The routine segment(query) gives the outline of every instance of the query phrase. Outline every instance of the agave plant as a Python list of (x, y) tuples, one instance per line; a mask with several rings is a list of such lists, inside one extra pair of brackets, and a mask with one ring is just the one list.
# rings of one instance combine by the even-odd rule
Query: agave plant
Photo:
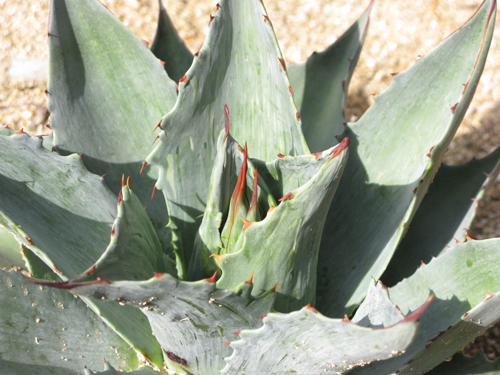
[[(137, 353), (157, 370), (165, 367), (188, 374), (365, 374), (422, 374), (439, 365), (499, 320), (500, 239), (473, 241), (465, 232), (475, 214), (475, 203), (499, 172), (500, 148), (486, 158), (458, 166), (438, 166), (471, 100), (482, 71), (493, 32), (497, 1), (485, 0), (473, 17), (431, 52), (396, 77), (357, 123), (345, 123), (344, 109), (348, 85), (363, 44), (373, 3), (333, 46), (301, 63), (286, 67), (263, 3), (253, 0), (222, 0), (211, 19), (204, 47), (193, 56), (179, 38), (161, 2), (158, 30), (151, 48), (123, 26), (98, 0), (52, 0), (49, 33), (49, 82), (47, 92), (53, 137), (34, 137), (22, 132), (0, 136), (0, 222), (21, 244), (23, 259), (18, 268), (0, 271), (0, 373), (5, 374), (64, 374), (89, 373), (106, 357), (105, 373), (115, 373), (114, 367), (147, 375), (155, 370), (140, 365)], [(478, 356), (471, 361), (460, 357), (435, 369), (436, 373), (493, 373), (499, 367)], [(0, 249), (0, 260), (17, 260), (6, 245)]]

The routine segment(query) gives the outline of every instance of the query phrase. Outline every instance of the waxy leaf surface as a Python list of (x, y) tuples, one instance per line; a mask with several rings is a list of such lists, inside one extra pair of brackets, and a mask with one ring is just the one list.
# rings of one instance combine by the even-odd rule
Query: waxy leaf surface
[(106, 299), (140, 307), (149, 320), (154, 333), (164, 352), (169, 367), (178, 371), (197, 374), (217, 374), (225, 366), (222, 358), (230, 355), (231, 350), (225, 342), (231, 341), (235, 337), (234, 333), (243, 329), (256, 328), (262, 324), (260, 317), (270, 311), (276, 294), (269, 291), (258, 297), (251, 296), (252, 284), (244, 283), (234, 290), (217, 289), (214, 280), (203, 280), (196, 282), (182, 282), (167, 274), (157, 276), (147, 281), (137, 282), (128, 281), (109, 283), (74, 284), (72, 292), (95, 299)]
[(26, 135), (13, 135), (8, 137), (0, 136), (1, 159), (0, 184), (2, 193), (0, 197), (0, 222), (15, 235), (21, 243), (32, 250), (55, 270), (67, 277), (76, 276), (92, 265), (94, 261), (100, 257), (107, 245), (113, 221), (116, 214), (116, 198), (107, 188), (101, 179), (87, 171), (78, 155), (63, 157), (49, 151), (42, 147), (42, 140)]
[(500, 148), (487, 157), (456, 166), (442, 165), (438, 171), (408, 230), (396, 251), (389, 265), (382, 278), (387, 285), (392, 286), (406, 277), (411, 276), (420, 265), (422, 261), (427, 264), (433, 257), (437, 256), (447, 248), (465, 240), (468, 229), (475, 215), (478, 203), (484, 195), (485, 191), (496, 179), (500, 171)]
[(380, 281), (378, 283), (372, 280), (369, 287), (366, 298), (356, 311), (356, 313), (352, 319), (352, 322), (365, 327), (377, 328), (393, 326), (405, 318), (404, 316), (397, 306), (394, 305), (390, 299), (387, 289)]
[(160, 166), (160, 175), (157, 185), (164, 192), (168, 207), (176, 246), (185, 264), (190, 261), (195, 236), (201, 221), (201, 215), (205, 208), (211, 171), (216, 154), (217, 139), (220, 131), (224, 129), (224, 106), (228, 106), (231, 134), (241, 146), (246, 143), (253, 157), (268, 161), (274, 159), (279, 152), (288, 155), (304, 154), (308, 152), (300, 127), (300, 118), (295, 107), (284, 65), (274, 33), (262, 4), (252, 0), (232, 1), (222, 0), (210, 24), (207, 38), (189, 70), (179, 83), (179, 95), (175, 107), (164, 119), (161, 125), (162, 131), (157, 147), (147, 160)]
[(162, 66), (143, 41), (129, 30), (97, 0), (52, 0), (49, 30), (49, 64), (48, 105), (51, 115), (50, 120), (54, 135), (54, 146), (59, 153), (83, 153), (83, 162), (92, 173), (105, 176), (105, 183), (116, 195), (120, 191), (122, 174), (129, 176), (142, 203), (146, 206), (167, 252), (169, 237), (164, 228), (168, 221), (167, 211), (161, 194), (151, 203), (150, 196), (157, 177), (156, 172), (147, 167), (143, 175), (139, 176), (142, 164), (149, 152), (155, 136), (152, 132), (155, 125), (175, 105), (176, 91), (174, 82), (170, 80)]
[(135, 351), (88, 308), (82, 300), (65, 291), (47, 288), (27, 283), (28, 278), (17, 272), (0, 270), (0, 343), (0, 373), (7, 375), (24, 375), (28, 374), (47, 375), (78, 375), (84, 366), (93, 363), (102, 363), (103, 357), (115, 366), (129, 370), (138, 367), (138, 360)]
[(358, 122), (348, 125), (344, 134), (351, 139), (350, 156), (346, 166), (344, 175), (326, 221), (318, 264), (318, 309), (327, 315), (338, 316), (351, 311), (362, 301), (371, 278), (379, 278), (390, 260), (410, 221), (423, 198), (447, 148), (467, 109), (483, 69), (493, 30), (496, 8), (496, 1), (487, 0), (467, 23), (446, 39), (433, 51), (417, 61), (407, 70), (398, 74), (387, 90), (375, 97), (375, 102)]
[(257, 295), (279, 283), (276, 290), (278, 294), (276, 303), (274, 307), (277, 311), (290, 312), (315, 301), (317, 257), (325, 218), (343, 172), (348, 156), (346, 140), (333, 149), (325, 151), (317, 160), (315, 156), (309, 156), (308, 164), (318, 164), (322, 167), (303, 185), (286, 193), (276, 208), (269, 212), (263, 220), (252, 223), (242, 231), (241, 235), (231, 252), (224, 255), (218, 263), (223, 272), (219, 284), (221, 288), (232, 288), (236, 286), (241, 277), (249, 277), (254, 273), (255, 292)]
[[(86, 170), (79, 155), (74, 154), (64, 158), (43, 148), (41, 139), (22, 134), (7, 137), (0, 136), (1, 159), (0, 182), (0, 223), (13, 233), (21, 244), (30, 249), (64, 280), (78, 275), (92, 266), (105, 250), (109, 241), (113, 221), (116, 214), (116, 198), (107, 188), (101, 178), (90, 173)], [(147, 320), (142, 319), (141, 313), (133, 308), (108, 305), (102, 307), (99, 302), (91, 302), (92, 307), (132, 345), (157, 363), (161, 357), (160, 349), (153, 336)]]
[(152, 53), (159, 59), (164, 62), (164, 67), (169, 77), (178, 82), (191, 66), (194, 57), (183, 41), (179, 36), (161, 0), (158, 0), (159, 6), (158, 26), (155, 36), (150, 48)]
[(335, 136), (342, 134), (344, 130), (346, 101), (349, 83), (360, 55), (362, 46), (367, 33), (369, 17), (374, 1), (372, 1), (369, 7), (353, 25), (333, 44), (320, 53), (315, 52), (304, 62), (293, 64), (287, 67), (289, 77), (294, 93), (294, 99), (301, 116), (303, 133), (311, 152), (320, 152), (338, 143)]
[(426, 265), (422, 265), (412, 276), (389, 289), (389, 294), (393, 303), (400, 307), (404, 315), (418, 308), (431, 292), (435, 294), (435, 298), (421, 319), (420, 329), (413, 344), (398, 358), (372, 364), (362, 369), (356, 370), (353, 374), (363, 374), (378, 375), (387, 374), (399, 370), (399, 374), (423, 374), (448, 358), (485, 331), (500, 319), (500, 294), (496, 293), (500, 290), (500, 264), (498, 260), (500, 256), (500, 239), (478, 241), (469, 241), (449, 249)]
[(265, 326), (254, 330), (245, 330), (240, 333), (241, 339), (230, 344), (236, 350), (227, 360), (228, 364), (221, 374), (282, 374), (287, 373), (344, 374), (359, 366), (364, 366), (372, 362), (400, 355), (412, 342), (418, 330), (419, 325), (418, 320), (425, 307), (410, 317), (391, 327), (379, 329), (366, 328), (344, 320), (327, 318), (313, 309), (306, 307), (288, 314), (269, 313), (263, 320)]
[(118, 207), (118, 213), (111, 232), (111, 240), (106, 250), (93, 266), (83, 274), (76, 277), (79, 282), (95, 280), (99, 277), (108, 280), (147, 280), (156, 272), (168, 272), (175, 275), (175, 262), (167, 257), (162, 251), (160, 243), (149, 218), (141, 203), (128, 186), (122, 186), (121, 197)]

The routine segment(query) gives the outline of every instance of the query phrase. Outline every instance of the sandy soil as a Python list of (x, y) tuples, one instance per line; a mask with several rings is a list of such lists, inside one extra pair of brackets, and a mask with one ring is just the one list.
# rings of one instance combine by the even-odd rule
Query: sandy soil
[[(402, 71), (412, 64), (419, 56), (427, 53), (445, 37), (467, 20), (481, 2), (473, 0), (377, 0), (373, 10), (368, 37), (350, 88), (348, 118), (356, 119), (373, 103), (372, 94), (382, 92), (391, 82), (390, 73)], [(44, 71), (47, 55), (47, 41), (48, 0), (0, 0), (0, 126), (5, 125), (17, 129), (23, 127), (34, 134), (44, 132), (45, 94), (46, 85)], [(368, 4), (370, 0), (267, 0), (266, 5), (287, 63), (302, 61), (314, 51), (321, 51), (334, 41), (355, 20)], [(474, 157), (483, 157), (500, 145), (500, 33), (496, 31), (487, 64), (475, 97), (444, 161), (453, 164), (462, 163)], [(182, 36), (193, 53), (201, 47), (207, 28), (210, 13), (214, 11), (215, 0), (165, 0), (164, 4)], [(158, 6), (157, 0), (103, 0), (104, 4), (135, 33), (145, 39), (152, 40), (155, 32)], [(476, 239), (500, 236), (500, 185), (498, 181), (480, 205), (477, 217), (469, 234)], [(15, 77), (22, 63), (28, 64), (33, 71), (29, 77)]]
[[(373, 103), (372, 95), (385, 89), (391, 82), (391, 73), (403, 70), (412, 64), (419, 56), (427, 53), (445, 37), (467, 20), (481, 2), (471, 0), (377, 0), (373, 10), (369, 32), (361, 58), (351, 84), (348, 108), (348, 117), (355, 120)], [(48, 10), (48, 0), (13, 1), (0, 0), (0, 82), (2, 89), (0, 93), (0, 124), (15, 128), (23, 127), (30, 132), (39, 133), (44, 131), (45, 98), (44, 91), (46, 87), (44, 73), (47, 55), (46, 41)], [(265, 3), (287, 63), (302, 61), (314, 51), (321, 51), (336, 39), (355, 20), (368, 4), (368, 0), (270, 0)], [(486, 155), (500, 145), (500, 128), (497, 124), (500, 113), (500, 52), (499, 35), (496, 31), (489, 58), (475, 97), (444, 162), (455, 164)], [(193, 52), (200, 48), (204, 40), (210, 13), (214, 11), (215, 1), (205, 0), (171, 0), (165, 4), (182, 37)], [(152, 40), (156, 27), (158, 5), (156, 0), (103, 0), (104, 4), (133, 31), (142, 38)], [(497, 183), (482, 203), (470, 235), (475, 238), (500, 237), (500, 187)], [(20, 63), (28, 63), (35, 72), (23, 78), (18, 76)]]

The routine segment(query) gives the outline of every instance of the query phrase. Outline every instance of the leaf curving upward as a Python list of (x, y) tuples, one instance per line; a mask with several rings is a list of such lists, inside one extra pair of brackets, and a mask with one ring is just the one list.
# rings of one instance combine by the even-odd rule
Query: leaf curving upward
[(159, 6), (159, 12), (157, 30), (153, 41), (150, 48), (152, 53), (158, 58), (164, 62), (164, 67), (170, 77), (175, 81), (179, 81), (187, 71), (191, 65), (194, 57), (183, 41), (179, 36), (161, 0), (158, 0)]
[[(22, 134), (6, 137), (0, 135), (0, 162), (2, 166), (0, 173), (0, 223), (13, 233), (21, 244), (31, 250), (60, 277), (64, 280), (78, 275), (90, 268), (104, 252), (108, 244), (113, 221), (116, 214), (116, 198), (107, 188), (101, 178), (88, 172), (84, 166), (79, 155), (74, 154), (66, 157), (62, 157), (43, 148), (41, 139)], [(122, 308), (117, 305), (100, 306), (100, 302), (91, 302), (92, 307), (116, 330), (132, 345), (156, 363), (161, 363), (161, 350), (153, 337), (148, 323), (139, 312), (130, 307)]]
[(251, 295), (253, 285), (249, 283), (240, 284), (234, 291), (216, 288), (215, 277), (195, 282), (180, 281), (167, 274), (158, 274), (148, 281), (129, 281), (111, 282), (103, 280), (89, 283), (46, 283), (51, 286), (67, 288), (77, 294), (91, 298), (109, 300), (140, 307), (149, 320), (155, 336), (162, 348), (169, 368), (186, 373), (203, 374), (218, 374), (224, 365), (223, 357), (230, 355), (231, 349), (224, 343), (233, 339), (236, 331), (261, 326), (261, 316), (269, 313), (275, 297), (275, 293), (268, 291), (257, 297)]
[[(219, 282), (222, 288), (234, 288), (242, 277), (249, 277), (254, 272), (255, 293), (258, 294), (270, 289), (278, 283), (277, 290), (278, 294), (275, 309), (282, 312), (292, 311), (308, 303), (314, 303), (316, 294), (316, 276), (317, 258), (324, 222), (332, 199), (336, 191), (347, 160), (349, 140), (346, 138), (341, 144), (316, 156), (311, 155), (298, 173), (302, 178), (312, 171), (317, 171), (303, 185), (286, 192), (279, 200), (279, 205), (268, 212), (263, 220), (246, 224), (232, 251), (218, 258), (218, 264), (222, 271), (222, 276)], [(283, 172), (290, 171), (293, 175), (295, 171), (282, 168)], [(296, 164), (294, 160), (290, 160), (290, 165)], [(306, 157), (298, 157), (303, 161)]]
[(2, 374), (15, 375), (35, 374), (42, 375), (77, 375), (85, 364), (102, 361), (103, 356), (112, 364), (128, 370), (135, 369), (138, 365), (137, 355), (131, 347), (96, 316), (80, 299), (65, 291), (51, 289), (26, 283), (27, 278), (19, 272), (8, 272), (0, 270), (0, 298), (4, 303), (0, 304), (0, 367)]
[[(192, 66), (179, 83), (179, 95), (175, 107), (164, 119), (161, 125), (162, 132), (156, 148), (147, 160), (161, 168), (157, 185), (164, 193), (171, 218), (171, 227), (174, 233), (175, 243), (185, 268), (191, 258), (195, 236), (201, 221), (200, 216), (205, 208), (210, 176), (217, 150), (217, 138), (224, 125), (225, 114), (229, 116), (231, 133), (239, 144), (247, 144), (254, 157), (264, 160), (272, 160), (278, 153), (297, 155), (309, 152), (300, 128), (300, 117), (294, 104), (284, 64), (274, 33), (262, 4), (253, 0), (232, 1), (222, 0), (210, 24), (206, 42), (197, 54)], [(226, 105), (230, 113), (225, 112)]]
[(411, 276), (422, 262), (428, 263), (433, 257), (437, 256), (456, 243), (465, 241), (468, 229), (475, 215), (478, 204), (487, 189), (496, 179), (500, 171), (500, 148), (482, 159), (455, 166), (443, 165), (438, 171), (412, 222), (389, 264), (382, 277), (387, 286), (392, 286), (406, 277)]
[(376, 361), (399, 356), (409, 347), (418, 331), (420, 317), (431, 300), (431, 297), (421, 308), (391, 327), (376, 329), (359, 326), (347, 320), (327, 318), (308, 305), (300, 310), (287, 314), (269, 313), (263, 320), (264, 326), (259, 329), (242, 331), (240, 335), (241, 339), (230, 344), (236, 350), (227, 360), (228, 364), (221, 373), (227, 375), (245, 374), (249, 375), (270, 374), (275, 375), (289, 373), (345, 374), (360, 366), (365, 366)]
[(496, 7), (496, 0), (486, 0), (475, 14), (467, 23), (446, 39), (433, 51), (417, 61), (407, 70), (398, 74), (389, 88), (375, 97), (375, 102), (358, 122), (348, 125), (344, 134), (351, 139), (351, 150), (345, 173), (333, 202), (325, 224), (318, 264), (318, 309), (324, 313), (333, 316), (351, 312), (362, 300), (372, 277), (377, 278), (383, 273), (425, 194), (448, 146), (461, 121), (470, 102), (483, 69), (493, 32)]
[(294, 99), (300, 113), (302, 121), (302, 129), (309, 148), (313, 152), (320, 152), (337, 144), (336, 136), (342, 134), (345, 126), (345, 111), (348, 87), (362, 48), (368, 29), (369, 16), (374, 3), (372, 0), (369, 6), (356, 22), (333, 44), (320, 53), (315, 52), (304, 62), (293, 64), (288, 67), (288, 73), (294, 93)]
[(152, 203), (150, 199), (158, 172), (147, 167), (140, 177), (141, 166), (149, 151), (155, 136), (152, 132), (155, 125), (174, 105), (177, 96), (175, 84), (169, 78), (160, 63), (140, 38), (129, 30), (97, 0), (52, 0), (49, 29), (49, 59), (48, 108), (51, 114), (50, 120), (54, 135), (54, 147), (60, 154), (82, 153), (85, 166), (93, 173), (104, 176), (105, 184), (116, 194), (120, 191), (122, 174), (129, 176), (141, 202), (145, 205), (162, 242), (165, 252), (169, 251), (169, 234), (164, 228), (169, 221), (163, 197), (159, 194)]
[(447, 250), (428, 264), (420, 267), (414, 274), (388, 290), (393, 303), (399, 306), (403, 314), (415, 310), (425, 299), (429, 292), (433, 292), (435, 296), (434, 300), (422, 317), (420, 328), (414, 343), (402, 356), (386, 361), (372, 364), (362, 369), (357, 370), (352, 374), (383, 375), (399, 370), (398, 374), (416, 375), (425, 373), (454, 354), (478, 336), (482, 334), (500, 319), (500, 265), (498, 261), (500, 254), (500, 239), (469, 241), (457, 245)]

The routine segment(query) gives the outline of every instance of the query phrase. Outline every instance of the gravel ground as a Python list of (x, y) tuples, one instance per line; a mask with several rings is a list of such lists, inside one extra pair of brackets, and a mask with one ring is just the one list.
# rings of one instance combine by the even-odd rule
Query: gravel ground
[[(443, 39), (467, 20), (482, 1), (469, 0), (377, 0), (373, 9), (369, 33), (356, 71), (352, 79), (349, 98), (348, 118), (355, 120), (373, 103), (372, 95), (383, 91), (391, 82), (390, 73), (402, 71), (412, 64), (419, 56), (427, 53)], [(44, 131), (46, 77), (48, 0), (0, 0), (0, 85), (0, 124), (38, 134)], [(355, 20), (368, 4), (370, 0), (267, 0), (266, 5), (287, 63), (302, 61), (314, 51), (321, 51), (334, 41)], [(500, 115), (500, 34), (495, 32), (488, 60), (474, 99), (445, 159), (445, 163), (456, 164), (484, 156), (500, 145), (500, 127), (498, 123)], [(216, 1), (200, 0), (163, 0), (182, 38), (193, 52), (199, 50), (205, 37), (210, 13), (214, 11)], [(155, 32), (158, 6), (157, 0), (103, 0), (104, 4), (135, 33), (144, 39), (152, 40)], [(500, 237), (500, 185), (497, 181), (480, 205), (476, 219), (469, 233), (474, 238)]]
[[(401, 71), (411, 65), (419, 56), (427, 53), (445, 37), (467, 20), (481, 2), (469, 0), (377, 0), (372, 13), (370, 29), (361, 58), (351, 84), (347, 118), (356, 119), (373, 103), (372, 95), (383, 91), (391, 82), (390, 73)], [(0, 124), (38, 134), (44, 131), (47, 46), (46, 42), (48, 11), (48, 0), (0, 0), (0, 48), (2, 52), (0, 56)], [(266, 5), (286, 61), (290, 63), (304, 60), (314, 51), (320, 51), (335, 40), (359, 15), (368, 4), (369, 0), (291, 0), (283, 1), (269, 0)], [(486, 155), (500, 145), (500, 127), (496, 126), (500, 112), (500, 52), (499, 35), (496, 31), (483, 76), (466, 117), (445, 158), (446, 163), (455, 164)], [(182, 37), (193, 52), (199, 50), (205, 37), (210, 13), (214, 11), (215, 1), (201, 0), (180, 0), (164, 2)], [(155, 32), (158, 6), (157, 0), (103, 0), (104, 4), (135, 33), (144, 39), (152, 40)], [(496, 183), (483, 202), (469, 235), (474, 238), (486, 238), (500, 235), (500, 184)]]

